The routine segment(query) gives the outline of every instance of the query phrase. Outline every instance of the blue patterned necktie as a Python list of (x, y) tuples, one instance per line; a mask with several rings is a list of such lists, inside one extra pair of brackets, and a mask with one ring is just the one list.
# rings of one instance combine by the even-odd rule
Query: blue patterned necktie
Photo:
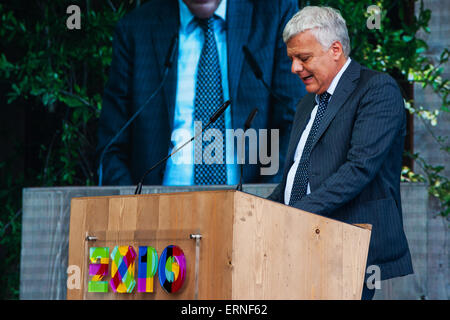
[[(194, 121), (200, 121), (203, 127), (207, 124), (210, 118), (219, 107), (223, 104), (224, 100), (221, 78), (221, 73), (218, 52), (215, 39), (213, 26), (214, 22), (214, 17), (207, 19), (201, 19), (195, 18), (198, 24), (204, 32), (204, 42), (198, 66), (196, 84), (194, 106)], [(223, 113), (214, 123), (210, 125), (206, 132), (210, 129), (216, 129), (220, 131), (222, 135), (222, 145), (215, 138), (211, 138), (211, 142), (200, 141), (194, 149), (195, 162), (194, 167), (194, 184), (199, 185), (226, 184), (227, 181), (225, 159), (225, 121)], [(222, 149), (222, 158), (218, 161), (222, 163), (208, 163), (212, 160), (205, 159), (210, 156), (214, 159), (216, 151)], [(202, 152), (200, 152), (198, 144), (202, 143)]]
[(315, 119), (312, 126), (303, 150), (301, 158), (295, 176), (289, 202), (289, 205), (291, 205), (306, 195), (309, 179), (308, 175), (310, 158), (311, 149), (319, 126), (327, 107), (329, 100), (331, 96), (327, 91), (319, 96), (319, 104)]

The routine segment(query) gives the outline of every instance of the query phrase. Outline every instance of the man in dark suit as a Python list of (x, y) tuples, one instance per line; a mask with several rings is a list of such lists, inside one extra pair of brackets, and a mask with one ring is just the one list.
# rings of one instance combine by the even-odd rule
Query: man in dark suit
[[(116, 26), (113, 48), (113, 57), (108, 84), (105, 89), (99, 125), (98, 154), (100, 154), (108, 143), (130, 117), (143, 105), (150, 95), (161, 83), (165, 67), (164, 63), (175, 35), (179, 37), (173, 65), (168, 71), (167, 79), (161, 91), (107, 150), (103, 162), (103, 183), (113, 185), (129, 185), (136, 184), (145, 171), (172, 151), (177, 146), (192, 136), (198, 102), (207, 101), (212, 88), (198, 89), (215, 81), (222, 84), (216, 94), (217, 99), (207, 105), (211, 110), (219, 108), (221, 102), (231, 99), (232, 103), (224, 115), (222, 130), (242, 128), (249, 113), (256, 107), (260, 110), (252, 125), (254, 129), (280, 129), (280, 162), (284, 161), (288, 138), (295, 110), (295, 103), (305, 94), (304, 87), (299, 79), (289, 72), (290, 63), (285, 54), (286, 47), (281, 38), (282, 31), (286, 23), (298, 8), (295, 0), (274, 1), (270, 0), (154, 0), (146, 3), (123, 18)], [(157, 185), (179, 185), (204, 184), (196, 179), (193, 163), (184, 165), (172, 159), (146, 176), (144, 184)], [(275, 176), (260, 176), (260, 165), (246, 163), (244, 173), (244, 182), (280, 182), (281, 172)], [(246, 44), (262, 71), (264, 80), (278, 96), (286, 97), (281, 102), (274, 98), (255, 76), (250, 65), (243, 52)], [(219, 71), (214, 81), (203, 81), (199, 75), (205, 47), (211, 49), (204, 61), (217, 61), (214, 67)], [(228, 168), (222, 184), (236, 184), (239, 178), (235, 167)], [(201, 21), (212, 19), (213, 32), (204, 30)], [(211, 43), (203, 39), (213, 39)]]
[[(373, 226), (367, 262), (367, 266), (376, 265), (381, 269), (381, 280), (413, 273), (410, 254), (403, 228), (400, 192), (400, 177), (406, 118), (403, 100), (396, 82), (388, 75), (370, 70), (349, 59), (350, 43), (345, 21), (335, 9), (324, 7), (305, 7), (288, 22), (282, 36), (287, 44), (287, 53), (292, 62), (292, 71), (302, 79), (308, 93), (298, 104), (290, 139), (282, 181), (268, 198), (306, 211), (349, 223), (368, 223)], [(365, 284), (362, 299), (372, 299), (375, 290)]]

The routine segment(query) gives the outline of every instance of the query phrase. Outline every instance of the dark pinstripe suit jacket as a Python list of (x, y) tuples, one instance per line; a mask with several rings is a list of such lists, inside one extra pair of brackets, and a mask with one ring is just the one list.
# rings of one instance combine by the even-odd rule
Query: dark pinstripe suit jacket
[[(342, 76), (320, 124), (310, 156), (309, 177), (311, 192), (293, 205), (297, 208), (349, 223), (372, 223), (372, 233), (367, 264), (380, 266), (382, 280), (413, 273), (410, 254), (403, 228), (400, 192), (400, 177), (404, 139), (406, 128), (406, 117), (403, 100), (397, 85), (390, 76), (367, 69), (353, 60)], [(315, 103), (314, 94), (307, 94), (298, 104), (290, 139), (282, 181), (268, 198), (283, 203), (287, 174), (293, 162), (294, 154), (302, 132), (306, 126)]]
[[(281, 36), (284, 26), (297, 10), (296, 0), (227, 0), (227, 47), (229, 90), (232, 102), (231, 109), (233, 128), (242, 128), (247, 117), (253, 108), (257, 107), (259, 112), (252, 125), (254, 129), (280, 128), (280, 155), (284, 156), (287, 149), (287, 142), (295, 111), (295, 104), (306, 92), (298, 77), (290, 73), (290, 62), (286, 55), (286, 48)], [(161, 82), (165, 59), (174, 35), (178, 33), (179, 25), (179, 9), (177, 0), (154, 0), (148, 2), (126, 16), (117, 24), (113, 46), (113, 57), (109, 80), (104, 92), (103, 103), (99, 124), (98, 139), (98, 154), (131, 115), (138, 109)], [(123, 133), (110, 150), (104, 160), (104, 183), (112, 185), (129, 185), (136, 184), (145, 171), (168, 154), (173, 123), (177, 76), (177, 64), (174, 62), (162, 91), (135, 120), (130, 129)], [(242, 49), (242, 45), (248, 45), (263, 72), (265, 81), (271, 85), (274, 91), (289, 98), (290, 102), (287, 108), (277, 104), (271, 97), (260, 81), (256, 79), (244, 57)], [(258, 165), (246, 165), (244, 178), (246, 183), (267, 182), (274, 181), (273, 177), (260, 177)], [(146, 177), (145, 184), (158, 185), (162, 183), (165, 166), (163, 165)], [(280, 169), (276, 183), (281, 180), (282, 173)], [(284, 158), (280, 158), (280, 163), (284, 163)]]

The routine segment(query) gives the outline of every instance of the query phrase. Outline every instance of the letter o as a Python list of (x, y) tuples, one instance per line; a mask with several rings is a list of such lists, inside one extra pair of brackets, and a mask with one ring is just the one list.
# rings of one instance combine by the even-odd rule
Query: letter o
[(186, 269), (186, 263), (185, 256), (182, 250), (178, 246), (170, 245), (165, 248), (160, 257), (158, 269), (159, 280), (162, 288), (169, 293), (174, 293), (180, 290), (185, 281)]

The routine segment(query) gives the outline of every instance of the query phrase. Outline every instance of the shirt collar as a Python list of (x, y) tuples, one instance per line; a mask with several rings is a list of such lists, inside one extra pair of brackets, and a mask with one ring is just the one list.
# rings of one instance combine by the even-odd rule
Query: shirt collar
[[(188, 28), (191, 28), (193, 19), (194, 19), (194, 15), (192, 14), (187, 6), (184, 2), (183, 0), (178, 0), (179, 4), (180, 22), (180, 26), (181, 30), (186, 31), (188, 31)], [(215, 16), (221, 18), (225, 23), (226, 19), (226, 14), (227, 0), (222, 0), (219, 5), (214, 14)]]
[[(345, 71), (349, 65), (351, 61), (351, 59), (352, 58), (348, 57), (346, 62), (337, 74), (333, 79), (329, 87), (326, 91), (327, 92), (331, 95), (333, 95), (338, 83), (342, 75)], [(318, 104), (318, 95), (316, 95), (316, 101)]]
[(352, 58), (348, 57), (347, 61), (338, 73), (334, 78), (327, 91), (329, 94), (333, 95), (339, 81), (343, 73), (344, 73), (351, 61), (351, 59)]

